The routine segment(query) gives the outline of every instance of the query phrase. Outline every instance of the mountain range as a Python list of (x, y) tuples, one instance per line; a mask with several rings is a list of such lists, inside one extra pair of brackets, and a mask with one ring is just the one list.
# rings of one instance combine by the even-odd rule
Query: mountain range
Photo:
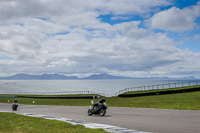
[(79, 78), (75, 76), (68, 76), (57, 74), (48, 74), (36, 75), (32, 75), (20, 73), (21, 74), (17, 74), (12, 76), (4, 77), (0, 77), (0, 80), (71, 80), (86, 79), (91, 79), (89, 80), (94, 79), (132, 79), (129, 77), (117, 76), (113, 76), (105, 73), (101, 74), (94, 74), (88, 77), (83, 78)]
[[(146, 77), (142, 78), (132, 77), (116, 76), (110, 75), (105, 73), (99, 74), (94, 74), (90, 76), (82, 78), (78, 78), (77, 76), (67, 76), (59, 74), (48, 74), (36, 75), (32, 75), (20, 73), (21, 74), (17, 74), (12, 76), (4, 77), (0, 77), (0, 80), (80, 80), (85, 79), (90, 80), (107, 79), (170, 79), (167, 77), (152, 77), (144, 78)], [(195, 79), (195, 77), (184, 77), (186, 78), (182, 78), (185, 79)]]

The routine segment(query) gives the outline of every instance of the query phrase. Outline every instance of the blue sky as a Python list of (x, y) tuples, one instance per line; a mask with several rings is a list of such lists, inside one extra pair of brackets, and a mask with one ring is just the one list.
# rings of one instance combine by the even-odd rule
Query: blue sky
[(140, 77), (172, 77), (178, 78), (194, 76), (200, 79), (200, 1), (198, 0), (105, 0), (86, 0), (83, 2), (80, 0), (48, 0), (44, 1), (36, 0), (22, 0), (18, 1), (12, 0), (0, 0), (0, 7), (1, 11), (0, 18), (0, 76), (8, 76), (20, 73), (35, 74), (54, 73), (84, 77), (92, 74), (105, 73), (119, 76)]
[[(200, 33), (200, 28), (199, 30), (200, 22), (200, 18), (198, 17), (194, 19), (197, 27), (197, 29), (194, 29), (180, 33), (178, 32), (172, 32), (163, 30), (155, 29), (154, 28), (154, 32), (160, 32), (168, 34), (169, 37), (178, 42), (179, 42), (183, 43), (181, 45), (177, 45), (178, 48), (184, 49), (188, 48), (194, 52), (200, 52), (200, 40), (194, 38), (195, 35), (199, 35)], [(119, 23), (135, 21), (145, 21), (146, 17), (145, 19), (143, 15), (130, 15), (132, 14), (116, 16), (112, 14), (107, 14), (105, 15), (100, 15), (99, 18), (103, 23), (108, 23), (112, 25), (118, 24)], [(176, 1), (171, 1), (171, 3), (169, 6), (163, 7), (159, 10), (167, 10), (173, 7), (180, 8), (178, 9), (183, 9), (188, 7), (193, 6), (197, 4), (198, 0), (174, 0)], [(149, 28), (145, 26), (145, 23), (142, 23), (138, 26), (141, 28)], [(123, 18), (121, 19), (111, 19), (115, 17)], [(148, 17), (151, 18), (154, 13), (150, 13), (152, 14)]]

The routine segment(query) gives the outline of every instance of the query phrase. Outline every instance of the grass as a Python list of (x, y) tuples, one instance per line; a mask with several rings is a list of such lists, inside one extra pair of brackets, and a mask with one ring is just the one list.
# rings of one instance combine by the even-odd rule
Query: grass
[(183, 87), (176, 88), (164, 89), (148, 90), (140, 91), (133, 91), (122, 93), (123, 94), (140, 94), (145, 93), (158, 92), (166, 91), (177, 90), (189, 89), (194, 88), (199, 88), (200, 87), (198, 84), (197, 86), (193, 86)]
[[(25, 104), (36, 105), (34, 104), (40, 105), (52, 105), (69, 106), (89, 106), (91, 102), (91, 99), (48, 99), (32, 98), (24, 98), (10, 97), (6, 97), (5, 96), (17, 96), (15, 95), (1, 95), (0, 93), (0, 98), (0, 103), (8, 103), (8, 99), (10, 103), (14, 102), (15, 98), (16, 99), (18, 100), (19, 104)], [(51, 96), (52, 97), (61, 96), (59, 97), (68, 96), (81, 96), (79, 95), (18, 95), (21, 96), (35, 96), (39, 97), (40, 96), (47, 97)], [(80, 95), (83, 96), (91, 96), (91, 95)], [(92, 95), (92, 97), (93, 96), (95, 95)], [(4, 97), (1, 97), (2, 96), (4, 96)], [(33, 102), (34, 100), (34, 103)]]
[(86, 128), (82, 125), (73, 125), (66, 122), (59, 121), (55, 120), (49, 120), (42, 118), (30, 117), (16, 114), (12, 113), (0, 113), (0, 133), (41, 133), (47, 132), (50, 133), (102, 133), (107, 132), (102, 129), (92, 129)]
[[(24, 116), (18, 115), (11, 113), (0, 113), (0, 133), (8, 133), (6, 132), (15, 133), (32, 133), (32, 132), (36, 133), (47, 132), (51, 133), (55, 132), (60, 133), (64, 132), (66, 133), (70, 132), (71, 133), (90, 133), (106, 132), (101, 129), (89, 129), (82, 127), (84, 126), (78, 125), (74, 126), (68, 123), (54, 120), (47, 120), (43, 118), (35, 118)], [(177, 94), (163, 95), (148, 96), (138, 97), (127, 98), (113, 97), (106, 98), (108, 107), (127, 107), (150, 108), (170, 109), (193, 110), (200, 110), (200, 91), (196, 92), (182, 93)], [(26, 98), (17, 98), (17, 99), (20, 104), (33, 104), (32, 100), (38, 105), (51, 105), (72, 106), (89, 106), (91, 99), (48, 99)], [(8, 99), (11, 102), (15, 100), (16, 98), (12, 97), (0, 97), (0, 102), (4, 103), (8, 103)], [(94, 102), (98, 101), (98, 99), (95, 99)], [(1, 96), (6, 96), (4, 95), (0, 95)]]
[[(40, 105), (52, 105), (67, 106), (83, 106), (90, 105), (91, 101), (90, 103), (91, 99), (46, 99), (30, 98), (0, 98), (0, 102), (3, 103), (8, 103), (8, 101), (9, 99), (10, 103), (14, 102), (15, 99), (17, 99), (19, 103), (19, 104), (23, 104), (36, 105), (34, 104)], [(33, 102), (34, 100), (34, 103)]]
[[(49, 120), (42, 118), (38, 118), (19, 115), (12, 113), (0, 113), (0, 133), (8, 133), (6, 132), (13, 133), (39, 133), (43, 132), (54, 133), (54, 132), (61, 133), (95, 133), (106, 132), (102, 129), (88, 129), (81, 125), (72, 125), (68, 123), (55, 120)], [(163, 95), (148, 96), (138, 97), (126, 98), (114, 97), (110, 97), (106, 98), (108, 107), (127, 107), (150, 108), (171, 109), (194, 110), (200, 110), (200, 91), (196, 92), (182, 93), (177, 94)], [(6, 96), (15, 96), (13, 95), (0, 95), (0, 103), (8, 103), (8, 99), (12, 103), (16, 98), (20, 104), (27, 104), (48, 105), (72, 106), (89, 106), (91, 99), (49, 99), (27, 98), (5, 97)], [(94, 102), (98, 101), (98, 99), (95, 99)], [(178, 89), (186, 89), (185, 87)], [(70, 96), (68, 95), (61, 95), (64, 96)], [(142, 92), (135, 92), (140, 93)], [(136, 93), (132, 92), (130, 93)], [(35, 103), (32, 102), (35, 101)], [(26, 96), (28, 95), (23, 95)], [(39, 95), (34, 95), (37, 96)]]
[(141, 97), (123, 98), (116, 97), (110, 98), (108, 100), (108, 105), (116, 107), (129, 107), (148, 108), (152, 108), (169, 109), (173, 109), (192, 110), (200, 110), (200, 92), (192, 92), (188, 93), (183, 93), (166, 95), (162, 95), (148, 96)]
[[(175, 94), (161, 95), (150, 96), (136, 97), (127, 98), (113, 97), (107, 97), (106, 100), (108, 107), (129, 107), (148, 108), (152, 108), (171, 109), (194, 110), (200, 110), (200, 91), (196, 92), (182, 93)], [(70, 106), (87, 106), (91, 105), (91, 99), (48, 99), (28, 98), (17, 98), (18, 102), (20, 103), (18, 104), (24, 104), (51, 105)], [(0, 95), (0, 101), (2, 103), (8, 103), (8, 99), (12, 103), (16, 98), (12, 97), (1, 97), (6, 95)], [(177, 88), (180, 89), (187, 89), (190, 87), (183, 87), (181, 88)], [(98, 102), (98, 99), (95, 99), (94, 102)], [(146, 92), (148, 91), (144, 91), (142, 92)], [(135, 92), (133, 93), (137, 93), (139, 92)], [(171, 90), (173, 89), (168, 89)], [(157, 90), (160, 91), (162, 90)], [(34, 101), (35, 103), (32, 102)]]

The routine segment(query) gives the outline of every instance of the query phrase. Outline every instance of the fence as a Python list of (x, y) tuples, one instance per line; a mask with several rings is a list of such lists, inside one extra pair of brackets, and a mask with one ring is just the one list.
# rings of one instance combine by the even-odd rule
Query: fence
[[(89, 91), (67, 91), (65, 92), (64, 93), (65, 94), (75, 95), (84, 94), (95, 94), (105, 96), (105, 94), (104, 93), (100, 93)], [(62, 94), (63, 94), (63, 93), (62, 93)]]
[(115, 93), (115, 96), (119, 96), (118, 95), (126, 92), (135, 91), (142, 91), (151, 90), (166, 89), (174, 88), (183, 87), (193, 86), (200, 85), (200, 81), (191, 81), (189, 82), (180, 82), (176, 83), (162, 84), (154, 85), (142, 86), (136, 87), (126, 88), (122, 90), (118, 91), (120, 92)]
[(17, 96), (0, 96), (2, 98), (15, 98)]
[[(49, 93), (45, 92), (36, 92), (34, 93), (26, 92), (19, 94), (12, 94), (15, 95), (27, 95), (25, 94), (32, 95), (82, 95), (86, 94), (84, 95), (91, 94), (92, 94), (104, 96), (106, 95), (104, 93), (100, 93), (91, 91), (63, 91), (61, 92), (47, 92)], [(0, 96), (1, 97), (7, 97), (5, 96)], [(13, 96), (8, 96), (11, 97)]]

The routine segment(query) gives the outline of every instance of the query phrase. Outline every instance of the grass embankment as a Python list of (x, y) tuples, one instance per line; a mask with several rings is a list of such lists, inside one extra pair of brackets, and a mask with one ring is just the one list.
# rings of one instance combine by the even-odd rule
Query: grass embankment
[[(106, 102), (109, 107), (131, 107), (148, 108), (152, 108), (171, 109), (175, 109), (196, 110), (200, 110), (200, 91), (196, 91), (198, 92), (180, 93), (175, 94), (159, 95), (150, 96), (134, 97), (127, 98), (113, 97), (108, 97)], [(8, 99), (11, 103), (12, 102), (16, 99), (18, 99), (19, 104), (27, 104), (48, 105), (52, 105), (71, 106), (88, 106), (92, 103), (90, 103), (91, 99), (48, 99), (28, 98), (23, 98), (5, 97), (1, 97), (6, 95), (0, 95), (0, 101), (0, 102), (4, 103), (8, 103)], [(144, 91), (130, 92), (124, 94), (128, 94), (147, 93), (154, 92), (167, 91), (188, 89), (196, 87), (200, 87), (200, 86), (194, 86), (190, 87), (172, 88), (171, 89), (157, 90)], [(73, 95), (61, 95), (64, 96), (75, 96)], [(94, 102), (98, 101), (98, 99), (95, 99)], [(39, 96), (37, 95), (31, 95), (34, 96)], [(12, 96), (14, 95), (9, 95)], [(28, 95), (23, 95), (26, 96)], [(57, 96), (59, 95), (54, 95)]]
[[(38, 105), (52, 105), (67, 106), (83, 106), (90, 105), (91, 101), (91, 99), (48, 99), (32, 98), (26, 98), (10, 97), (0, 97), (0, 102), (3, 103), (8, 103), (8, 99), (10, 103), (14, 102), (15, 99), (17, 99), (19, 103), (19, 104), (23, 104)], [(29, 96), (33, 96), (31, 95), (26, 95)], [(1, 94), (0, 96), (2, 96)], [(34, 100), (34, 104), (33, 102)]]
[(152, 108), (169, 109), (173, 109), (192, 110), (200, 110), (200, 92), (191, 92), (189, 93), (183, 93), (175, 94), (163, 95), (147, 96), (141, 97), (123, 98), (110, 98), (108, 102), (110, 106), (121, 107), (129, 107), (148, 108)]
[(169, 91), (174, 91), (181, 90), (179, 91), (189, 89), (200, 88), (200, 85), (198, 85), (196, 86), (182, 87), (177, 88), (163, 89), (148, 90), (138, 91), (133, 91), (122, 93), (125, 95), (129, 94), (127, 95), (132, 94), (138, 94), (147, 93), (151, 93), (156, 92), (156, 93), (160, 92)]
[[(136, 97), (127, 98), (113, 97), (106, 98), (108, 107), (128, 107), (149, 108), (172, 109), (195, 110), (200, 110), (200, 91), (196, 92), (182, 93), (177, 94), (161, 95), (150, 96)], [(76, 126), (72, 126), (72, 125), (67, 123), (54, 120), (47, 120), (43, 118), (35, 118), (24, 116), (13, 114), (4, 113), (0, 113), (0, 132), (3, 133), (10, 132), (10, 133), (14, 132), (18, 133), (33, 132), (53, 132), (83, 132), (81, 133), (90, 132), (104, 132), (104, 130), (98, 129), (97, 130), (93, 129), (87, 129), (80, 125)], [(26, 104), (49, 105), (56, 105), (77, 106), (89, 106), (90, 104), (91, 99), (49, 99), (27, 98), (17, 98), (19, 102), (21, 104)], [(4, 103), (8, 103), (8, 99), (12, 103), (16, 98), (14, 97), (0, 97), (0, 102)], [(98, 101), (98, 99), (95, 99), (94, 102)], [(1, 96), (6, 96), (4, 95), (0, 95)], [(35, 101), (35, 103), (32, 102)], [(20, 105), (19, 108), (20, 110)]]
[[(19, 104), (23, 104), (38, 105), (52, 105), (69, 106), (83, 106), (90, 105), (91, 101), (91, 99), (51, 99), (35, 98), (21, 98), (16, 96), (23, 96), (40, 97), (64, 97), (79, 96), (98, 96), (94, 94), (94, 95), (91, 94), (87, 95), (9, 95), (3, 94), (5, 95), (0, 94), (0, 103), (8, 103), (8, 99), (10, 103), (14, 102), (15, 99), (17, 99), (19, 103)], [(34, 104), (33, 102), (34, 100)], [(9, 97), (10, 96), (12, 97)], [(100, 97), (101, 99), (101, 96)]]
[(42, 118), (30, 117), (16, 114), (12, 113), (0, 113), (0, 133), (41, 133), (47, 132), (50, 133), (102, 133), (106, 132), (102, 129), (92, 129), (86, 128), (82, 125), (73, 125), (66, 122), (59, 121), (55, 120), (49, 120)]
[[(120, 106), (129, 107), (133, 107), (152, 108), (171, 109), (175, 109), (194, 110), (200, 110), (200, 103), (199, 105), (200, 99), (200, 91), (190, 92), (192, 89), (192, 91), (197, 88), (198, 89), (200, 88), (199, 84), (198, 86), (182, 87), (178, 88), (162, 89), (153, 90), (141, 91), (135, 91), (123, 93), (122, 95), (132, 95), (143, 94), (148, 95), (148, 93), (154, 94), (156, 95), (149, 96), (135, 97), (127, 98), (115, 99), (116, 102), (111, 104), (113, 105), (111, 106), (118, 106), (118, 104), (114, 104), (117, 103), (121, 103), (119, 104)], [(173, 94), (168, 94), (168, 92), (172, 93)]]
[[(148, 108), (153, 108), (170, 109), (174, 109), (193, 110), (200, 110), (200, 92), (198, 91), (199, 92), (181, 93), (177, 94), (161, 95), (150, 96), (136, 97), (126, 98), (114, 97), (110, 97), (106, 98), (106, 102), (109, 108), (110, 107), (129, 107)], [(17, 98), (17, 99), (19, 103), (20, 104), (28, 104), (47, 105), (52, 105), (71, 106), (89, 106), (91, 103), (91, 99), (45, 99), (27, 98)], [(1, 103), (8, 103), (8, 99), (12, 103), (16, 98), (11, 98), (1, 97), (0, 100)], [(95, 99), (94, 102), (98, 101), (98, 99)], [(32, 102), (35, 101), (35, 103)], [(20, 105), (19, 107), (20, 110)]]

